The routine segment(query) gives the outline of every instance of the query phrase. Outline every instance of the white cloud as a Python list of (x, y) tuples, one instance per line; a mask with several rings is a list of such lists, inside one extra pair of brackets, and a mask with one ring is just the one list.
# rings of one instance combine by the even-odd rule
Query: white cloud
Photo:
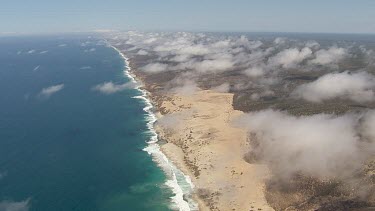
[[(252, 39), (247, 36), (228, 35), (220, 34), (216, 35), (199, 33), (177, 32), (169, 33), (165, 32), (151, 33), (147, 33), (132, 31), (130, 32), (116, 32), (111, 35), (114, 43), (130, 44), (126, 49), (130, 56), (144, 55), (146, 54), (151, 55), (148, 63), (139, 69), (145, 72), (155, 74), (168, 71), (191, 72), (194, 76), (190, 80), (196, 80), (200, 74), (215, 74), (235, 70), (248, 77), (252, 83), (252, 87), (259, 86), (267, 87), (279, 82), (285, 72), (292, 68), (294, 71), (312, 71), (313, 69), (322, 70), (322, 68), (314, 65), (318, 63), (326, 63), (332, 61), (336, 61), (337, 56), (331, 56), (330, 59), (322, 59), (328, 57), (324, 54), (335, 55), (341, 55), (342, 48), (333, 47), (326, 50), (319, 51), (320, 45), (316, 41), (300, 40), (289, 40), (286, 38), (278, 38), (274, 40), (260, 39)], [(333, 66), (329, 65), (330, 66), (323, 67), (330, 71)], [(233, 88), (238, 85), (233, 84)]]
[(146, 44), (149, 44), (154, 42), (157, 41), (157, 38), (150, 38), (146, 40), (144, 40), (145, 45)]
[(273, 42), (275, 43), (273, 44), (279, 45), (280, 44), (284, 44), (287, 40), (287, 39), (282, 37), (278, 37), (276, 38), (275, 38)]
[(362, 161), (372, 154), (364, 154), (360, 149), (360, 138), (356, 129), (360, 123), (357, 116), (349, 114), (342, 116), (338, 116), (323, 114), (296, 117), (279, 111), (269, 110), (255, 112), (243, 115), (236, 123), (247, 128), (251, 135), (251, 140), (257, 142), (258, 145), (254, 144), (251, 153), (264, 162), (270, 163), (278, 175), (288, 177), (293, 174), (299, 172), (312, 176), (321, 178), (332, 177), (345, 177), (351, 175), (362, 165)]
[(273, 57), (269, 59), (269, 64), (277, 66), (281, 65), (284, 68), (292, 68), (299, 64), (303, 61), (308, 58), (312, 55), (312, 52), (310, 48), (306, 47), (304, 47), (304, 48), (300, 50), (296, 48), (291, 48), (283, 50)]
[(92, 67), (90, 66), (84, 66), (79, 69), (81, 70), (85, 70), (92, 69)]
[(206, 60), (196, 63), (192, 68), (200, 72), (206, 72), (204, 73), (211, 72), (222, 72), (227, 70), (233, 67), (233, 65), (234, 65), (232, 61), (227, 59), (222, 59), (224, 60)]
[(195, 93), (195, 92), (199, 90), (198, 86), (197, 85), (194, 81), (190, 80), (184, 80), (182, 84), (178, 86), (171, 89), (172, 94), (173, 93), (177, 93), (183, 95), (191, 95)]
[(211, 88), (212, 90), (217, 92), (226, 93), (230, 91), (230, 84), (228, 83), (224, 83), (220, 85), (215, 87)]
[(40, 67), (40, 65), (36, 66), (33, 70), (33, 71), (37, 71)]
[(255, 77), (253, 78), (263, 76), (265, 74), (265, 70), (261, 67), (260, 66), (256, 66), (254, 67), (250, 67), (245, 70), (244, 71), (245, 74), (250, 77)]
[(309, 40), (311, 41), (307, 41), (305, 45), (307, 47), (314, 49), (316, 49), (320, 47), (320, 44), (317, 42), (313, 40)]
[(27, 199), (27, 200), (19, 202), (9, 201), (4, 201), (0, 202), (0, 210), (3, 211), (28, 211), (29, 209), (29, 203), (30, 199)]
[(167, 64), (157, 63), (153, 63), (149, 64), (141, 68), (144, 71), (150, 73), (157, 73), (161, 72), (166, 71), (168, 70), (168, 66)]
[(47, 98), (56, 93), (60, 91), (64, 88), (64, 84), (57, 84), (59, 85), (55, 85), (45, 88), (41, 89), (43, 90), (39, 93), (39, 96), (46, 97), (47, 97)]
[(99, 84), (93, 87), (93, 90), (100, 92), (104, 94), (111, 94), (122, 91), (126, 89), (128, 89), (136, 87), (136, 84), (135, 84), (131, 82), (126, 83), (122, 84), (114, 84), (114, 83), (110, 81), (111, 82), (105, 82), (101, 84)]
[(96, 48), (92, 48), (84, 50), (84, 52), (92, 52), (96, 51)]
[(311, 60), (310, 62), (313, 64), (326, 65), (333, 64), (338, 62), (347, 56), (348, 56), (348, 53), (346, 49), (333, 46), (327, 50), (323, 49), (320, 50), (315, 53), (315, 59)]
[(87, 41), (80, 44), (81, 47), (85, 47), (91, 44), (91, 42), (89, 41)]
[(375, 152), (375, 111), (373, 110), (372, 110), (367, 112), (362, 116), (364, 116), (363, 121), (360, 128), (362, 137), (367, 141), (363, 143), (367, 145), (367, 146), (363, 148), (366, 150), (370, 153), (373, 152)]
[(205, 55), (210, 53), (210, 50), (206, 47), (202, 45), (193, 45), (191, 46), (185, 46), (177, 51), (177, 54), (182, 54), (199, 55)]
[(186, 62), (190, 60), (191, 60), (191, 55), (177, 55), (175, 56), (170, 59), (170, 61), (177, 62)]
[(142, 49), (138, 51), (137, 54), (140, 55), (148, 55), (148, 52)]
[(303, 84), (299, 86), (293, 91), (292, 96), (298, 98), (302, 98), (308, 101), (315, 102), (322, 102), (322, 101), (336, 98), (349, 99), (358, 102), (366, 102), (373, 101), (374, 99), (375, 77), (367, 72), (363, 72), (351, 73), (347, 71), (340, 73), (333, 73), (327, 74), (319, 78), (315, 81), (309, 83)]
[(171, 67), (170, 68), (170, 69), (177, 70), (182, 70), (189, 69), (196, 72), (205, 73), (218, 73), (226, 71), (234, 67), (234, 62), (229, 59), (211, 59), (200, 61), (195, 60), (197, 59), (192, 59), (186, 62), (179, 63), (178, 65)]

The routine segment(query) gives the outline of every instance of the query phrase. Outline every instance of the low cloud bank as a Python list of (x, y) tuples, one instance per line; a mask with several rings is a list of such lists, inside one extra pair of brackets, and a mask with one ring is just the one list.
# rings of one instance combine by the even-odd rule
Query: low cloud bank
[(252, 145), (252, 149), (250, 153), (254, 159), (268, 163), (278, 177), (288, 178), (296, 173), (302, 173), (306, 175), (323, 179), (328, 178), (348, 178), (354, 175), (367, 159), (375, 153), (375, 115), (375, 111), (370, 111), (360, 114), (348, 114), (341, 116), (322, 114), (296, 117), (280, 111), (270, 110), (264, 110), (264, 111), (249, 113), (242, 116), (235, 123), (236, 125), (247, 128), (249, 132)]
[(172, 84), (174, 84), (172, 89), (168, 90), (173, 93), (176, 93), (182, 95), (191, 95), (195, 93), (195, 92), (199, 90), (199, 88), (197, 84), (193, 81), (191, 80), (181, 79), (177, 79), (179, 80), (175, 80)]
[(346, 99), (361, 103), (362, 102), (369, 102), (374, 100), (375, 78), (374, 76), (366, 72), (358, 72), (352, 73), (347, 71), (340, 73), (333, 73), (327, 74), (319, 78), (315, 81), (309, 83), (303, 84), (299, 86), (293, 91), (292, 96), (296, 98), (301, 98), (306, 100), (312, 102), (318, 103), (323, 101), (337, 98)]
[(40, 91), (39, 96), (43, 97), (47, 97), (47, 98), (60, 91), (64, 88), (64, 84), (57, 84), (59, 85), (54, 85), (49, 87), (43, 88), (41, 92)]
[(29, 199), (22, 201), (18, 202), (10, 201), (1, 201), (0, 204), (0, 210), (3, 211), (28, 211), (29, 209), (29, 203), (30, 199)]
[(273, 65), (279, 66), (279, 65), (283, 67), (284, 68), (291, 68), (295, 67), (303, 61), (308, 58), (312, 56), (312, 51), (310, 48), (306, 47), (300, 50), (296, 48), (287, 49), (280, 52), (269, 60), (269, 63)]
[(160, 63), (151, 63), (153, 64), (149, 64), (143, 67), (142, 70), (149, 73), (158, 73), (168, 70), (168, 65)]
[(310, 61), (312, 64), (325, 65), (329, 65), (334, 64), (338, 62), (348, 56), (349, 56), (348, 50), (343, 48), (338, 48), (340, 47), (333, 46), (326, 50), (327, 49), (322, 49), (318, 51), (315, 53), (316, 57), (316, 58)]
[(93, 87), (92, 89), (99, 92), (107, 95), (122, 91), (126, 89), (136, 88), (136, 84), (131, 82), (126, 83), (122, 84), (116, 84), (111, 81), (109, 82), (105, 82), (101, 84), (99, 84)]
[[(320, 49), (320, 44), (315, 41), (292, 41), (286, 38), (277, 38), (272, 42), (261, 40), (253, 40), (246, 36), (229, 36), (213, 35), (201, 33), (189, 33), (185, 32), (169, 33), (146, 33), (134, 31), (122, 33), (117, 33), (110, 35), (117, 40), (122, 40), (126, 44), (133, 46), (127, 50), (139, 55), (152, 55), (157, 56), (153, 63), (144, 66), (143, 71), (153, 73), (186, 69), (195, 70), (199, 72), (206, 72), (213, 73), (232, 70), (234, 68), (245, 69), (256, 66), (268, 66), (264, 69), (279, 70), (279, 67), (286, 69), (295, 67), (305, 61), (307, 65), (329, 65), (336, 64), (349, 55), (349, 50), (343, 47), (332, 46), (325, 49)], [(162, 63), (164, 68), (159, 68)], [(178, 64), (173, 63), (178, 62)]]
[[(315, 40), (297, 40), (285, 38), (267, 39), (253, 39), (249, 36), (198, 33), (178, 32), (173, 33), (128, 31), (130, 32), (111, 32), (109, 36), (116, 46), (128, 46), (126, 50), (130, 56), (147, 56), (147, 63), (138, 68), (148, 74), (159, 74), (163, 72), (178, 72), (178, 74), (189, 72), (190, 76), (191, 84), (195, 84), (200, 77), (209, 75), (224, 74), (229, 75), (232, 70), (248, 79), (248, 83), (241, 87), (253, 88), (257, 89), (260, 87), (267, 89), (279, 85), (280, 79), (284, 77), (290, 70), (298, 73), (316, 72), (320, 71), (326, 73), (337, 71), (342, 61), (347, 58), (354, 58), (356, 55), (352, 47), (354, 43), (343, 43), (339, 46), (335, 44), (323, 46)], [(361, 47), (363, 54), (370, 55), (368, 49)], [(238, 86), (231, 81), (231, 86)]]

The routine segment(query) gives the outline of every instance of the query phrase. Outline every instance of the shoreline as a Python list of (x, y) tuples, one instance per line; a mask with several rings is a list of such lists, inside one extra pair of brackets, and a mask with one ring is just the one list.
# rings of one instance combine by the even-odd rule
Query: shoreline
[[(194, 211), (199, 209), (195, 201), (189, 197), (192, 193), (194, 188), (194, 184), (192, 182), (190, 177), (180, 170), (173, 164), (173, 160), (171, 160), (166, 156), (158, 143), (159, 141), (157, 132), (154, 127), (154, 125), (157, 120), (157, 118), (153, 110), (154, 107), (149, 97), (150, 94), (147, 90), (143, 89), (143, 84), (136, 80), (136, 76), (131, 72), (131, 67), (128, 58), (118, 49), (112, 45), (109, 44), (109, 46), (119, 53), (120, 56), (124, 59), (125, 65), (124, 72), (125, 76), (129, 78), (132, 83), (139, 84), (134, 88), (142, 94), (133, 98), (142, 100), (145, 105), (143, 109), (146, 113), (147, 126), (150, 139), (147, 143), (148, 144), (143, 150), (152, 156), (153, 161), (163, 170), (167, 178), (165, 185), (167, 185), (175, 195), (171, 199), (172, 203), (174, 203), (171, 208), (180, 210), (181, 211)], [(178, 175), (183, 178), (188, 185), (182, 183), (185, 181), (179, 181)], [(188, 196), (187, 198), (192, 200), (185, 200), (186, 196)]]
[[(247, 140), (247, 131), (242, 128), (235, 127), (231, 122), (244, 113), (233, 109), (232, 102), (233, 98), (233, 94), (216, 92), (211, 90), (200, 90), (190, 95), (170, 93), (163, 99), (159, 106), (165, 115), (161, 117), (156, 128), (160, 137), (167, 140), (168, 144), (162, 146), (162, 151), (183, 170), (187, 169), (188, 173), (193, 179), (196, 189), (194, 194), (195, 199), (199, 204), (200, 210), (263, 210), (270, 211), (274, 210), (267, 202), (264, 195), (265, 181), (269, 175), (269, 171), (266, 165), (256, 164), (249, 164), (244, 160), (244, 156), (249, 148), (249, 143)], [(173, 117), (181, 122), (163, 123), (164, 116), (168, 121)]]
[[(244, 112), (233, 109), (233, 94), (218, 92), (211, 90), (199, 90), (190, 95), (179, 93), (164, 93), (160, 95), (151, 93), (147, 89), (152, 89), (153, 85), (143, 83), (136, 88), (143, 94), (135, 98), (140, 98), (146, 103), (145, 110), (149, 119), (148, 126), (152, 135), (152, 141), (144, 150), (150, 154), (154, 160), (165, 173), (168, 179), (165, 184), (170, 187), (175, 195), (171, 200), (177, 210), (256, 210), (271, 211), (275, 210), (268, 203), (265, 197), (265, 181), (270, 175), (267, 165), (247, 163), (243, 158), (249, 149), (247, 130), (235, 126), (231, 123)], [(170, 115), (183, 115), (178, 118), (182, 122), (182, 127), (173, 132), (161, 125), (164, 117)], [(132, 73), (128, 58), (119, 50), (112, 46), (123, 58), (128, 68), (127, 75), (137, 83), (136, 77), (142, 82), (142, 77)], [(167, 141), (167, 144), (158, 144), (159, 140)], [(153, 112), (153, 102), (158, 110)], [(172, 125), (172, 130), (176, 129), (176, 125)], [(188, 190), (184, 189), (188, 185)]]

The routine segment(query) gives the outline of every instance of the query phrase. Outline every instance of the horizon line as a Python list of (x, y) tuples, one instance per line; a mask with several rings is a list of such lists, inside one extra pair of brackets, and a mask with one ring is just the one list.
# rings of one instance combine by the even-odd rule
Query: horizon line
[(152, 30), (126, 29), (104, 29), (106, 30), (98, 29), (82, 31), (67, 31), (33, 32), (0, 32), (0, 37), (22, 36), (26, 36), (31, 35), (31, 36), (40, 35), (55, 35), (78, 34), (95, 33), (100, 34), (114, 32), (126, 32), (130, 31), (151, 32), (179, 32), (202, 33), (249, 33), (270, 34), (317, 34), (348, 35), (371, 35), (375, 36), (375, 32), (314, 32), (292, 31), (247, 31), (235, 30), (231, 31), (227, 30), (183, 30), (171, 29), (167, 30), (157, 29)]

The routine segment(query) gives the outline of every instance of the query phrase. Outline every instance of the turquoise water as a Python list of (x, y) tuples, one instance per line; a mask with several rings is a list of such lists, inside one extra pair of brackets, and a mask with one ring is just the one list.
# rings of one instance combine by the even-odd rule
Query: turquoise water
[[(170, 197), (174, 194), (164, 185), (166, 178), (162, 170), (156, 166), (151, 157), (143, 150), (149, 137), (146, 125), (146, 112), (142, 109), (145, 105), (142, 100), (131, 98), (140, 94), (139, 90), (129, 89), (108, 95), (100, 93), (92, 89), (95, 85), (105, 82), (124, 83), (130, 80), (123, 75), (124, 61), (115, 50), (102, 44), (99, 40), (85, 36), (33, 37), (0, 38), (0, 204), (6, 202), (28, 202), (29, 210), (33, 211), (70, 210), (88, 211), (103, 210), (169, 210)], [(49, 96), (40, 95), (41, 89), (64, 83), (63, 89)]]

